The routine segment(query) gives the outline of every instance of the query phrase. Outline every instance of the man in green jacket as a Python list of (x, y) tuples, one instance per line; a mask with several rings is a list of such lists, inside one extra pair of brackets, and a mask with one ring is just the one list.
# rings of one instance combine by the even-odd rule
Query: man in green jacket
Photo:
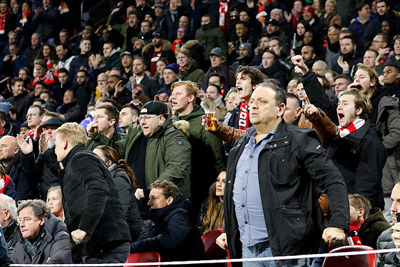
[(192, 56), (190, 50), (184, 48), (180, 48), (177, 55), (177, 62), (180, 68), (180, 71), (179, 76), (182, 81), (189, 81), (197, 83), (202, 83), (204, 78), (204, 71), (198, 68), (196, 61), (192, 59)]
[(217, 137), (204, 129), (201, 123), (204, 112), (202, 108), (195, 104), (198, 87), (196, 83), (187, 81), (173, 83), (171, 90), (172, 108), (177, 120), (184, 120), (189, 122), (190, 127), (189, 131), (190, 133), (189, 140), (192, 146), (192, 202), (195, 210), (199, 210), (202, 203), (208, 195), (209, 188), (216, 179), (219, 173), (225, 170), (226, 166), (226, 160), (224, 148), (221, 140)]
[(138, 188), (135, 194), (136, 198), (144, 198), (144, 189), (149, 188), (150, 184), (158, 179), (171, 181), (175, 183), (186, 197), (190, 197), (191, 154), (191, 145), (184, 134), (173, 126), (171, 119), (168, 119), (167, 108), (164, 103), (156, 101), (149, 101), (142, 108), (139, 116), (140, 126), (130, 128), (125, 139), (117, 142), (118, 148), (122, 158), (126, 159), (128, 164), (134, 171)]
[(106, 104), (96, 107), (94, 119), (91, 123), (89, 123), (86, 129), (89, 137), (92, 137), (87, 141), (86, 148), (93, 151), (97, 146), (102, 145), (107, 145), (116, 148), (116, 142), (126, 136), (122, 133), (117, 132), (116, 128), (119, 120), (119, 112), (117, 108), (113, 106), (108, 104)]

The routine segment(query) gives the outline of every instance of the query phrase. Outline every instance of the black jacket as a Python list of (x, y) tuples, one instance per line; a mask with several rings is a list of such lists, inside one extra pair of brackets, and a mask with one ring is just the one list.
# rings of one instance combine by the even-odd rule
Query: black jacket
[(31, 243), (23, 238), (19, 231), (17, 235), (17, 242), (14, 251), (11, 256), (14, 263), (23, 264), (65, 264), (72, 263), (70, 237), (65, 224), (52, 214), (47, 217), (37, 240), (32, 244), (38, 251), (35, 253)]
[(262, 63), (259, 67), (260, 71), (266, 75), (267, 75), (268, 78), (272, 78), (278, 80), (280, 83), (281, 87), (286, 87), (287, 83), (286, 82), (286, 75), (279, 61), (275, 61), (272, 66), (268, 68), (264, 68), (262, 65)]
[(155, 224), (151, 237), (131, 244), (131, 253), (150, 251), (156, 251), (160, 253), (162, 261), (173, 261), (196, 260), (200, 260), (205, 259), (205, 255), (204, 248), (198, 228), (196, 226), (190, 201), (181, 194), (176, 197), (173, 203), (163, 208), (159, 209), (150, 210), (150, 216)]
[(148, 237), (147, 229), (139, 213), (136, 201), (133, 194), (131, 190), (131, 186), (132, 182), (126, 173), (122, 168), (115, 164), (108, 167), (109, 170), (112, 175), (115, 186), (118, 193), (122, 208), (128, 224), (130, 229), (131, 238), (131, 242), (143, 239)]
[[(265, 145), (258, 158), (260, 193), (262, 197), (262, 207), (268, 232), (269, 242), (273, 256), (294, 255), (308, 253), (319, 246), (322, 237), (320, 220), (321, 216), (321, 211), (317, 201), (321, 188), (327, 193), (331, 211), (331, 218), (327, 226), (341, 228), (347, 230), (349, 222), (349, 207), (346, 189), (343, 177), (324, 151), (315, 132), (309, 129), (303, 129), (286, 123), (282, 121), (279, 125), (271, 141)], [(231, 258), (240, 258), (242, 250), (233, 199), (233, 189), (237, 164), (244, 149), (249, 140), (249, 135), (247, 134), (238, 140), (229, 153), (224, 200), (225, 230), (227, 235), (229, 250)], [(256, 130), (251, 127), (247, 132)]]
[(333, 146), (329, 147), (328, 151), (332, 156), (334, 162), (341, 172), (346, 183), (348, 194), (358, 193), (369, 199), (373, 207), (377, 207), (383, 210), (384, 206), (383, 191), (381, 182), (382, 172), (386, 158), (386, 150), (376, 131), (367, 120), (364, 125), (354, 132), (344, 137), (336, 140)]
[(128, 225), (127, 225), (115, 186), (110, 173), (101, 159), (96, 156), (93, 152), (86, 150), (82, 144), (74, 147), (62, 161), (64, 168), (62, 185), (63, 195), (63, 204), (68, 230), (71, 232), (77, 229), (83, 230), (87, 233), (87, 237), (81, 245), (75, 245), (74, 243), (72, 248), (73, 252), (74, 260), (80, 260), (81, 257), (87, 255), (94, 256), (99, 255), (102, 249), (112, 248), (130, 240)]
[(29, 107), (32, 103), (33, 102), (33, 98), (25, 93), (24, 93), (17, 96), (12, 96), (6, 100), (10, 103), (15, 109), (17, 113), (17, 118), (21, 119), (25, 119), (27, 111), (28, 111)]
[(34, 157), (33, 153), (28, 154), (24, 155), (21, 151), (16, 154), (8, 165), (5, 169), (5, 172), (10, 175), (11, 178), (15, 185), (15, 189), (17, 193), (16, 201), (21, 200), (32, 199), (36, 197), (37, 193), (36, 189), (37, 185), (37, 180), (35, 174), (35, 164)]
[(61, 181), (58, 176), (60, 168), (59, 164), (57, 161), (57, 157), (55, 153), (54, 149), (48, 149), (42, 154), (40, 154), (36, 162), (36, 170), (38, 173), (37, 177), (39, 177), (39, 182), (38, 187), (41, 199), (45, 201), (47, 197), (48, 189), (53, 186), (61, 185)]
[(150, 99), (154, 99), (154, 95), (157, 94), (158, 91), (160, 87), (157, 81), (154, 79), (150, 77), (145, 74), (143, 78), (140, 82), (141, 86), (142, 84), (144, 88), (144, 92)]

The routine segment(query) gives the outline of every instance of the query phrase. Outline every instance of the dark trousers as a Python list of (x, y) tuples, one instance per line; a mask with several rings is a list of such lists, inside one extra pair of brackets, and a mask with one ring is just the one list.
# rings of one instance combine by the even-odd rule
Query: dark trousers
[(130, 251), (130, 244), (129, 242), (125, 242), (120, 245), (116, 246), (116, 247), (105, 250), (102, 251), (100, 255), (92, 256), (85, 256), (81, 259), (84, 264), (105, 263), (125, 263), (129, 255)]

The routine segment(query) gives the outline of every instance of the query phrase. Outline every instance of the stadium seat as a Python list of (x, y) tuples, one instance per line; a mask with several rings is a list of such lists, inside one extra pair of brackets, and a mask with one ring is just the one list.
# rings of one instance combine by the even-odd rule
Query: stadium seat
[[(151, 251), (151, 252), (132, 253), (130, 253), (126, 262), (127, 263), (133, 263), (152, 262), (161, 262), (161, 258), (159, 253)], [(160, 267), (158, 264), (156, 267)]]
[[(218, 229), (216, 230), (212, 230), (202, 235), (202, 238), (205, 250), (207, 260), (216, 259), (229, 259), (229, 253), (225, 250), (221, 249), (216, 243), (216, 238), (222, 233), (222, 229)], [(222, 263), (218, 264), (211, 264), (206, 266), (223, 267), (231, 267), (231, 263), (223, 264), (225, 263)]]
[[(338, 266), (343, 267), (375, 267), (377, 263), (377, 254), (368, 254), (366, 255), (342, 256), (325, 258), (322, 267), (336, 267)], [(344, 246), (332, 250), (330, 253), (348, 252), (361, 251), (369, 251), (374, 249), (368, 246)]]

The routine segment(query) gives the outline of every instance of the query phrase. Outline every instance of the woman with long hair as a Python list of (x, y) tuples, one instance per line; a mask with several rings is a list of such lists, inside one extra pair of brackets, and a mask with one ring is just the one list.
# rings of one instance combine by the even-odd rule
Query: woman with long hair
[(44, 44), (41, 49), (37, 58), (38, 59), (42, 59), (46, 62), (48, 70), (51, 70), (49, 71), (54, 72), (55, 67), (56, 67), (58, 60), (54, 46), (49, 44)]
[(203, 217), (201, 227), (202, 225), (203, 234), (211, 230), (220, 229), (224, 228), (224, 209), (223, 204), (225, 183), (226, 175), (226, 171), (222, 171), (217, 177), (217, 181), (210, 186), (209, 195), (207, 202), (207, 207), (204, 213), (203, 212)]
[(46, 202), (50, 208), (51, 213), (63, 221), (65, 220), (65, 218), (62, 201), (62, 191), (60, 186), (54, 186), (49, 188), (47, 195), (47, 200)]
[(133, 196), (133, 192), (136, 190), (135, 177), (133, 171), (127, 164), (125, 160), (119, 158), (118, 152), (110, 146), (101, 145), (96, 147), (93, 151), (95, 153), (102, 159), (112, 175), (119, 198), (130, 229), (131, 237), (131, 242), (137, 241), (147, 237), (148, 235), (147, 230), (139, 213), (136, 201)]

